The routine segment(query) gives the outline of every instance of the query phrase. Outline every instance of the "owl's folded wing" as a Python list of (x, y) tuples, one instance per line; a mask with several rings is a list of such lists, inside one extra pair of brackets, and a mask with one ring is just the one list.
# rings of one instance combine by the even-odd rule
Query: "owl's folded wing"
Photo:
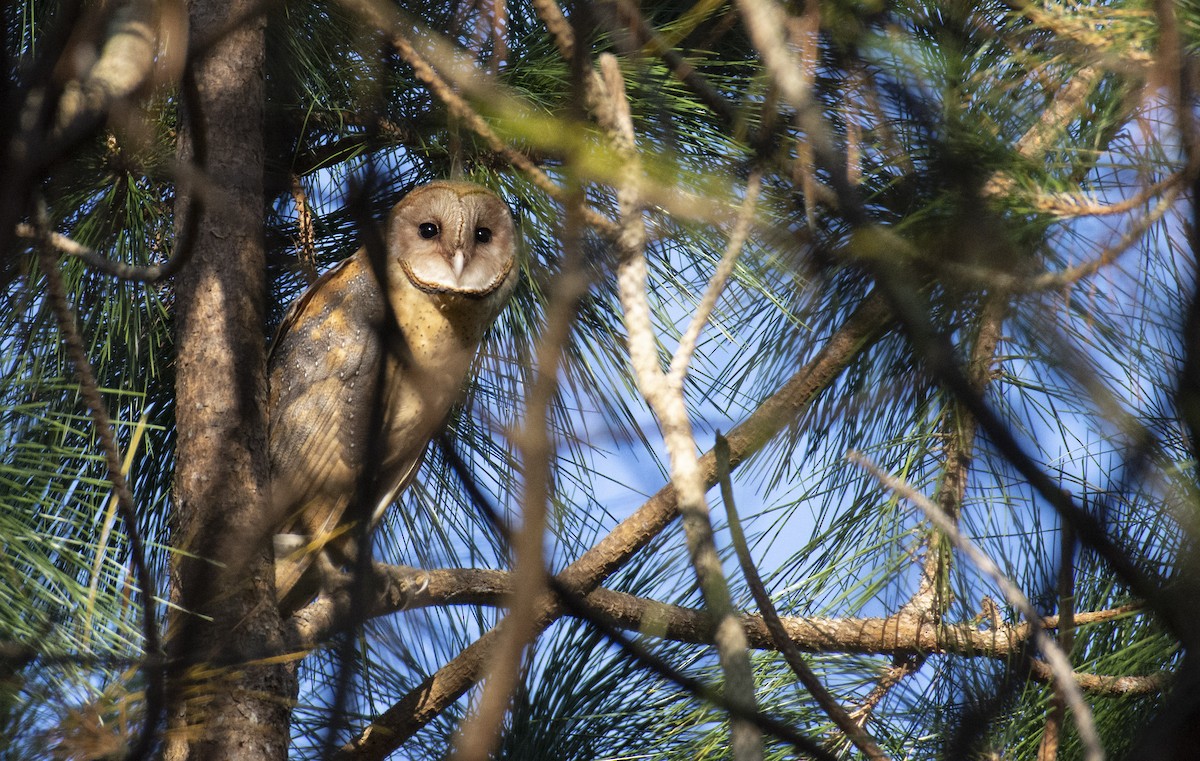
[(310, 536), (337, 528), (354, 493), (366, 452), (379, 377), (380, 353), (378, 322), (382, 310), (378, 290), (358, 256), (347, 259), (324, 275), (294, 304), (279, 329), (270, 353), (270, 444), (273, 500), (277, 522), (286, 530), (301, 529)]

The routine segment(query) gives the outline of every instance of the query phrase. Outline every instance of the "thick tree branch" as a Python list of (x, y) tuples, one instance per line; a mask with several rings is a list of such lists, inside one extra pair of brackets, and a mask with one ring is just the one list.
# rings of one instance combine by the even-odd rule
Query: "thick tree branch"
[(265, 19), (245, 16), (258, 10), (253, 0), (230, 2), (192, 2), (189, 7), (192, 29), (216, 29), (235, 19), (241, 24), (190, 66), (198, 95), (187, 103), (188, 116), (177, 146), (181, 166), (200, 159), (213, 184), (221, 188), (221, 208), (208, 203), (198, 213), (192, 187), (176, 195), (177, 237), (187, 235), (186, 220), (201, 217), (193, 256), (176, 281), (176, 465), (173, 494), (173, 582), (168, 651), (172, 656), (169, 686), (169, 730), (162, 753), (165, 761), (239, 758), (284, 759), (288, 751), (288, 708), (285, 697), (294, 694), (294, 675), (281, 662), (238, 663), (247, 653), (279, 648), (282, 636), (269, 543), (246, 550), (247, 537), (262, 536), (268, 485), (265, 350), (261, 331), (265, 321), (265, 258), (262, 240)]
[[(983, 629), (973, 622), (948, 622), (938, 625), (932, 620), (903, 615), (886, 618), (834, 618), (779, 616), (788, 641), (802, 652), (817, 653), (833, 652), (906, 657), (918, 655), (949, 655), (1005, 660), (1014, 658), (1027, 646), (1034, 629), (1030, 623), (991, 622)], [(386, 581), (368, 608), (367, 618), (393, 614), (401, 610), (449, 605), (504, 606), (513, 589), (511, 572), (480, 569), (442, 569), (427, 571), (377, 563), (374, 573)], [(711, 645), (715, 630), (712, 617), (704, 611), (599, 588), (585, 596), (588, 606), (602, 612), (619, 627), (679, 642)], [(287, 647), (299, 651), (318, 648), (337, 631), (361, 622), (350, 609), (350, 578), (343, 585), (296, 615), (288, 625)], [(1168, 674), (1119, 676), (1074, 673), (1075, 680), (1084, 691), (1107, 695), (1138, 695), (1159, 693), (1169, 685)], [(779, 649), (763, 617), (757, 614), (743, 613), (737, 617), (751, 648), (763, 650)], [(1128, 605), (1110, 609), (1075, 613), (1071, 627), (1101, 624), (1140, 612), (1140, 605)], [(1049, 683), (1052, 673), (1039, 661), (1032, 661), (1030, 678)], [(1039, 626), (1050, 631), (1064, 623), (1057, 615), (1040, 618)], [(554, 604), (547, 596), (540, 603), (544, 610)]]

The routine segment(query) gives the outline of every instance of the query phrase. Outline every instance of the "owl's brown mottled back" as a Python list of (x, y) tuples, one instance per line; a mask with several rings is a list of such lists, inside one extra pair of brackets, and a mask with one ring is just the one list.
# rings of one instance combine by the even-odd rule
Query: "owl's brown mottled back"
[[(280, 534), (293, 535), (291, 555), (277, 559), (277, 586), (282, 608), (288, 613), (306, 603), (319, 589), (320, 577), (311, 570), (350, 565), (360, 519), (373, 526), (414, 476), (430, 439), (437, 433), (461, 391), (481, 338), (508, 300), (517, 279), (515, 228), (507, 205), (489, 190), (466, 182), (434, 182), (411, 191), (390, 214), (386, 240), (386, 297), (396, 324), (387, 326), (388, 312), (365, 250), (360, 250), (324, 275), (294, 302), (279, 329), (270, 356), (270, 447), (272, 503)], [(374, 462), (368, 463), (372, 421), (381, 423)], [(373, 485), (366, 505), (355, 505), (365, 473)], [(386, 343), (389, 329), (397, 331), (400, 342)], [(289, 543), (276, 541), (278, 555)]]

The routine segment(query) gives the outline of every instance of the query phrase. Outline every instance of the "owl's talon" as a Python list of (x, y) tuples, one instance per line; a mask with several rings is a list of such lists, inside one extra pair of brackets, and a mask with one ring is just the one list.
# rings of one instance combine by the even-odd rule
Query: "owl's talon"
[(377, 580), (381, 582), (385, 604), (391, 610), (406, 610), (412, 602), (426, 591), (430, 584), (430, 574), (422, 569), (404, 566), (391, 566), (381, 573), (377, 573)]

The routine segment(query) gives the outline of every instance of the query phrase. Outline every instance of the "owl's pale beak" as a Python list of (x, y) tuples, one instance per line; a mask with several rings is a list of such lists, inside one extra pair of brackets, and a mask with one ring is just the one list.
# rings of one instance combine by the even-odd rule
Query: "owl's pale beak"
[(465, 252), (462, 248), (456, 248), (450, 263), (454, 274), (456, 278), (461, 278), (462, 274), (467, 262), (467, 258)]

